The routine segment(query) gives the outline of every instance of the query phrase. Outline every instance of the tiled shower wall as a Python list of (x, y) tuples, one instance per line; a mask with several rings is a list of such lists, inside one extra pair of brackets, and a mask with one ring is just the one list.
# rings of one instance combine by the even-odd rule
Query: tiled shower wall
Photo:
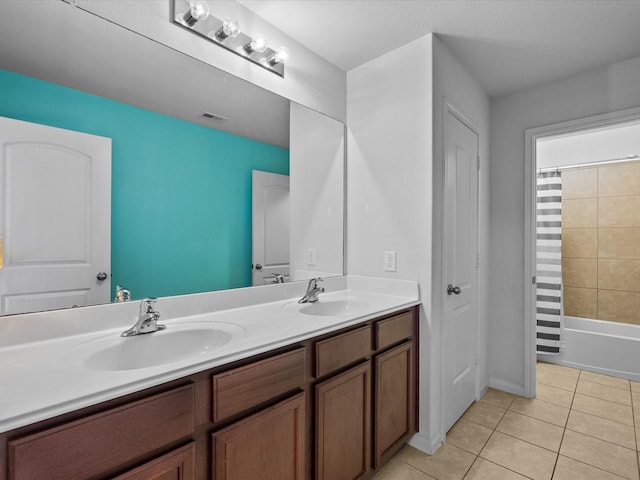
[(640, 324), (640, 161), (562, 171), (563, 194), (562, 207), (562, 260), (565, 315), (629, 323)]

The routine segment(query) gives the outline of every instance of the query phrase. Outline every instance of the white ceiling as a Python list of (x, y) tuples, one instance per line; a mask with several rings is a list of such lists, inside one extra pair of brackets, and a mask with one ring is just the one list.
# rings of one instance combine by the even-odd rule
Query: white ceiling
[(242, 4), (330, 62), (346, 71), (431, 32), (439, 33), (444, 42), (463, 63), (490, 96), (498, 96), (634, 57), (640, 56), (640, 1), (636, 0), (237, 0)]

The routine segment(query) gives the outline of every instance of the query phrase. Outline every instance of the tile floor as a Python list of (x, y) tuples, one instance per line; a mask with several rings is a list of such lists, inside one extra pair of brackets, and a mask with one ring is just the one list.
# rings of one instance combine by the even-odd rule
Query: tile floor
[(431, 457), (408, 445), (376, 476), (375, 480), (601, 480), (640, 480), (640, 383), (625, 380), (547, 363), (537, 363), (537, 399), (527, 399), (490, 388), (480, 401), (473, 404), (447, 434), (447, 442)]

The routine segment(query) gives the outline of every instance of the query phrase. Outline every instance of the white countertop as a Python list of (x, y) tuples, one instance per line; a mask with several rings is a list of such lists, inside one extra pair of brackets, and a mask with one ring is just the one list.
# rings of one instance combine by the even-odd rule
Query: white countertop
[(168, 329), (141, 337), (157, 336), (187, 328), (215, 325), (228, 326), (233, 338), (225, 345), (209, 350), (204, 350), (167, 364), (126, 370), (104, 370), (88, 364), (87, 359), (96, 352), (108, 346), (134, 341), (139, 337), (121, 338), (120, 333), (132, 324), (131, 315), (137, 315), (138, 301), (124, 307), (120, 304), (0, 318), (0, 335), (4, 339), (0, 347), (0, 433), (124, 395), (297, 342), (419, 304), (418, 286), (415, 282), (348, 276), (324, 282), (327, 292), (319, 296), (321, 303), (336, 301), (350, 302), (349, 307), (335, 315), (318, 316), (301, 313), (297, 301), (304, 292), (305, 284), (281, 285), (162, 299), (158, 300), (157, 309)]

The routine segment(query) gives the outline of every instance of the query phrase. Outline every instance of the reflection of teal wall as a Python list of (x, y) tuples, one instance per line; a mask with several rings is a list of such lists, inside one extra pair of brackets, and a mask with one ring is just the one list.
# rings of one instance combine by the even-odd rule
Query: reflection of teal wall
[(112, 138), (112, 287), (118, 283), (130, 289), (135, 298), (207, 291), (251, 285), (251, 169), (289, 175), (289, 150), (215, 130), (0, 69), (0, 116), (104, 136)]

